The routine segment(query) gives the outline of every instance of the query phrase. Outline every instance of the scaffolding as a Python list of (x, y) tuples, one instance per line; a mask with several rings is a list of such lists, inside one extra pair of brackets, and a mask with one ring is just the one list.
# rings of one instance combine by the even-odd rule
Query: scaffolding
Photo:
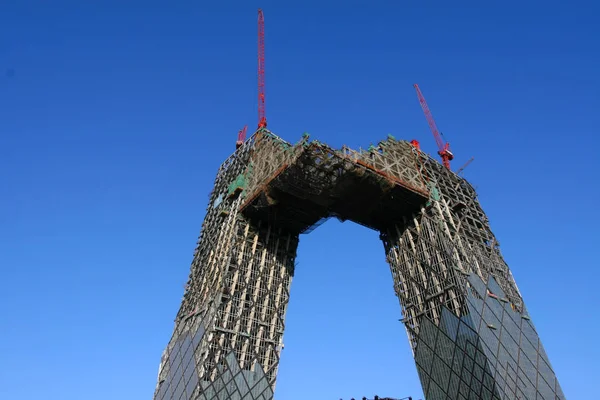
[[(518, 321), (518, 336), (534, 330), (518, 289), (472, 186), (465, 180), (407, 142), (390, 137), (365, 150), (335, 149), (304, 134), (298, 142), (291, 144), (262, 127), (246, 141), (219, 167), (172, 337), (161, 359), (155, 399), (272, 399), (283, 345), (284, 323), (300, 234), (307, 234), (330, 217), (356, 222), (380, 233), (403, 314), (403, 319), (425, 393), (429, 399), (447, 395), (484, 396), (488, 390), (491, 398), (514, 398), (532, 388), (543, 398), (564, 398), (546, 358), (549, 373), (537, 365), (525, 374), (520, 387), (508, 387), (509, 366), (519, 375), (525, 369), (520, 360), (506, 360), (506, 367), (498, 368), (496, 360), (502, 358), (501, 350), (488, 349), (494, 341), (504, 346), (503, 337), (494, 339), (489, 330), (504, 332), (504, 314), (508, 321)], [(470, 383), (464, 390), (460, 383), (477, 372), (465, 361), (456, 367), (454, 354), (467, 352), (465, 335), (469, 336), (476, 353), (484, 358), (480, 386)], [(538, 338), (535, 344), (536, 358), (545, 353)], [(485, 301), (501, 302), (506, 309), (487, 312), (496, 306)], [(538, 374), (542, 374), (549, 389), (538, 385)], [(489, 388), (482, 383), (487, 375), (492, 382)]]

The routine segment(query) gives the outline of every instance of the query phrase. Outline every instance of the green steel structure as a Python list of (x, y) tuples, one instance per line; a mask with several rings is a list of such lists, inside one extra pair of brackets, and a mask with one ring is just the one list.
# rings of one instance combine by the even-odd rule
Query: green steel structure
[(565, 399), (511, 273), (500, 252), (499, 245), (478, 202), (476, 192), (469, 183), (409, 143), (390, 137), (366, 150), (334, 149), (305, 135), (295, 144), (289, 143), (262, 128), (242, 144), (219, 168), (173, 333), (162, 355), (154, 399), (199, 399), (266, 400), (273, 398), (282, 347), (286, 312), (300, 234), (308, 233), (328, 217), (353, 221), (379, 232), (390, 268), (422, 386), (427, 400), (466, 399)]

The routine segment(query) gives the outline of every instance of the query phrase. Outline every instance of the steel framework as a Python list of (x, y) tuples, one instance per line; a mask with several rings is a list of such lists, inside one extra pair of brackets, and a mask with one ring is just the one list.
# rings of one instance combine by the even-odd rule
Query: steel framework
[(353, 221), (380, 232), (420, 379), (427, 399), (565, 399), (513, 278), (471, 184), (409, 143), (390, 137), (367, 150), (334, 149), (305, 135), (292, 145), (265, 129), (258, 129), (219, 168), (171, 339), (161, 358), (155, 399), (272, 399), (283, 342), (284, 324), (299, 237), (330, 217)]

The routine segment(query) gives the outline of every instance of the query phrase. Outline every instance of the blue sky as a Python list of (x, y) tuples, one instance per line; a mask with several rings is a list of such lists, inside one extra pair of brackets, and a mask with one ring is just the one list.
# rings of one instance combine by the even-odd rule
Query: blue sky
[[(331, 2), (224, 2), (220, 6), (186, 2), (50, 1), (5, 1), (0, 7), (0, 268), (2, 275), (0, 334), (0, 399), (151, 399), (161, 352), (170, 337), (216, 168), (233, 150), (238, 128), (256, 125), (256, 7), (264, 7), (266, 26), (266, 107), (270, 130), (293, 142), (304, 132), (333, 145), (367, 146), (391, 133), (399, 138), (420, 140), (424, 149), (433, 154), (436, 148), (411, 84), (419, 82), (436, 120), (456, 155), (455, 169), (474, 156), (464, 175), (475, 185), (567, 397), (577, 400), (597, 392), (598, 273), (598, 111), (600, 104), (598, 7), (590, 2), (460, 2)], [(330, 221), (302, 239), (287, 321), (284, 352), (276, 395), (279, 400), (348, 398), (374, 394), (419, 397), (421, 391), (378, 234), (356, 225)]]

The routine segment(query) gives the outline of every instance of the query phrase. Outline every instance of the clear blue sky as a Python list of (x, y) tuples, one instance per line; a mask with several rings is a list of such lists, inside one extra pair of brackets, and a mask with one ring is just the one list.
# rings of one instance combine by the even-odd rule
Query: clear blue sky
[[(0, 7), (0, 316), (0, 399), (64, 400), (149, 399), (153, 393), (160, 355), (170, 336), (216, 169), (233, 150), (238, 128), (256, 125), (256, 9), (263, 6), (266, 22), (267, 117), (272, 131), (293, 142), (304, 132), (333, 145), (367, 146), (390, 133), (401, 139), (418, 138), (427, 152), (435, 153), (435, 145), (411, 84), (419, 82), (437, 121), (456, 154), (456, 169), (473, 155), (476, 159), (464, 173), (475, 184), (568, 399), (591, 399), (598, 386), (598, 305), (599, 146), (597, 113), (600, 106), (599, 9), (590, 2), (457, 2), (378, 1), (224, 2), (220, 7), (189, 1), (4, 1)], [(330, 221), (301, 240), (297, 272), (292, 288), (277, 395), (278, 400), (347, 398), (362, 395), (419, 396), (421, 391), (378, 234), (353, 224)]]

